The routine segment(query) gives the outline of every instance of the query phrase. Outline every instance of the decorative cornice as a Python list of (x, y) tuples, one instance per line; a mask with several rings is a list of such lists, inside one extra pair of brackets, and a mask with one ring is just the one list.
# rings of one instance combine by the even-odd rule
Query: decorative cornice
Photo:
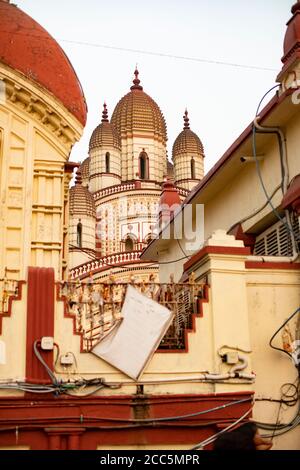
[(216, 255), (239, 256), (247, 256), (251, 255), (251, 250), (247, 247), (242, 247), (220, 246), (216, 246), (210, 245), (212, 246), (206, 246), (201, 249), (188, 260), (184, 265), (184, 271), (191, 270), (192, 267), (206, 256), (211, 255)]
[[(21, 78), (16, 79), (17, 73), (6, 72), (6, 68), (1, 67), (0, 80), (4, 83), (7, 102), (11, 103), (30, 116), (30, 119), (34, 119), (40, 124), (45, 127), (47, 131), (55, 135), (56, 140), (69, 152), (75, 142), (79, 140), (81, 135), (81, 130), (74, 117), (61, 107), (53, 98), (49, 96), (43, 90), (39, 93), (35, 93), (35, 87)], [(53, 106), (51, 102), (53, 99)], [(62, 113), (59, 112), (61, 109)]]
[(95, 173), (90, 176), (90, 180), (91, 180), (100, 176), (104, 176), (115, 177), (121, 180), (121, 176), (115, 173), (99, 172), (100, 173)]
[(277, 270), (292, 270), (299, 271), (300, 269), (300, 263), (291, 262), (289, 263), (281, 262), (279, 261), (277, 262), (253, 261), (249, 259), (245, 261), (245, 268), (251, 270), (272, 270), (270, 271), (274, 272)]

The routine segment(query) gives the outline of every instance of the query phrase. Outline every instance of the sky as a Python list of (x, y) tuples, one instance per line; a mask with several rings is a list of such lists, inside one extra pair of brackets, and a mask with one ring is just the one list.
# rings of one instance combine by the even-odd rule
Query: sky
[[(136, 63), (139, 68), (141, 84), (145, 91), (157, 102), (165, 117), (168, 130), (168, 154), (170, 159), (174, 140), (183, 128), (183, 112), (188, 109), (191, 129), (198, 134), (205, 148), (205, 173), (210, 169), (253, 119), (258, 104), (263, 94), (276, 83), (276, 77), (282, 66), (281, 60), (286, 23), (291, 16), (290, 10), (294, 0), (150, 0), (50, 0), (14, 0), (18, 6), (40, 23), (60, 44), (68, 56), (81, 82), (88, 105), (88, 121), (81, 141), (74, 146), (70, 160), (81, 161), (87, 157), (89, 139), (93, 130), (100, 123), (103, 102), (106, 101), (110, 117), (117, 103), (130, 89)], [(223, 62), (246, 66), (251, 68), (218, 64), (209, 62)], [(133, 49), (138, 52), (119, 50), (114, 48)], [(159, 54), (184, 57), (188, 59), (168, 57)], [(157, 54), (146, 54), (141, 51)]]

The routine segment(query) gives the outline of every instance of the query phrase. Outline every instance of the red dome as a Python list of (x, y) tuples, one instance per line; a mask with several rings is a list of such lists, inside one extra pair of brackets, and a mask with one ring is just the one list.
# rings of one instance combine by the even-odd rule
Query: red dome
[(48, 32), (35, 21), (16, 6), (3, 0), (0, 0), (0, 61), (12, 68), (20, 72), (30, 79), (40, 84), (49, 91), (79, 120), (81, 124), (85, 125), (87, 114), (87, 107), (81, 85), (73, 68), (68, 58), (56, 41), (52, 38)]

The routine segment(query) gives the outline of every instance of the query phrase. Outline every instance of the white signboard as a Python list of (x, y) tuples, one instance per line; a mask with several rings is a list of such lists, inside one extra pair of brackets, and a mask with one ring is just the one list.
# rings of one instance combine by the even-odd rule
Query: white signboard
[(133, 379), (138, 380), (160, 343), (168, 328), (173, 318), (173, 313), (165, 307), (142, 294), (129, 284), (122, 310), (122, 320), (119, 326), (113, 330), (106, 336), (93, 348), (92, 352)]

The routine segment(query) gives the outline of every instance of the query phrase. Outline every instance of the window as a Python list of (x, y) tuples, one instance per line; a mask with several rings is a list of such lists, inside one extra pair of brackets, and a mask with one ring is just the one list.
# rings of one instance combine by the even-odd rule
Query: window
[(149, 161), (147, 153), (143, 151), (140, 155), (139, 158), (139, 173), (140, 179), (148, 179), (149, 177)]
[(79, 221), (77, 225), (77, 245), (80, 249), (82, 246), (82, 224), (79, 218)]
[[(292, 256), (293, 251), (292, 248), (291, 236), (289, 231), (286, 226), (279, 221), (257, 236), (254, 248), (254, 255), (267, 256)], [(292, 224), (294, 232), (296, 235), (300, 233), (298, 220), (295, 216), (292, 220)], [(285, 221), (286, 219), (282, 219)]]
[(191, 160), (191, 179), (195, 179), (196, 178), (195, 175), (195, 161), (193, 157)]
[(106, 173), (110, 173), (110, 154), (108, 151), (105, 156), (105, 171)]
[(134, 243), (131, 237), (128, 236), (125, 241), (125, 251), (128, 252), (133, 251), (134, 249)]

